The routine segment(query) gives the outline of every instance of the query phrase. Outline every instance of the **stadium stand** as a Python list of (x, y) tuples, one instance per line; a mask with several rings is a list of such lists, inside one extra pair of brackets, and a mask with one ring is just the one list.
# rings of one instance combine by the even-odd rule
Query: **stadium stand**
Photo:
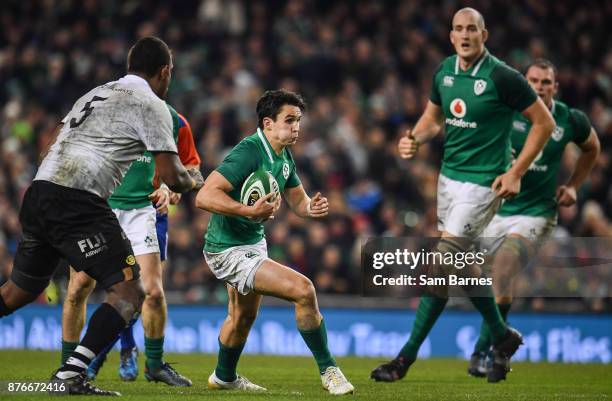
[[(254, 131), (254, 103), (265, 89), (282, 87), (302, 93), (310, 105), (299, 142), (293, 149), (305, 187), (325, 193), (331, 201), (332, 216), (324, 222), (306, 223), (293, 216), (277, 219), (266, 227), (271, 256), (311, 277), (320, 293), (359, 294), (359, 247), (370, 236), (436, 236), (435, 200), (436, 180), (440, 164), (442, 137), (425, 146), (414, 161), (401, 161), (396, 154), (396, 141), (408, 126), (415, 123), (428, 98), (431, 76), (440, 61), (451, 52), (447, 26), (459, 1), (354, 2), (315, 0), (261, 1), (215, 0), (147, 1), (7, 0), (0, 7), (0, 182), (0, 284), (8, 276), (19, 235), (18, 210), (22, 195), (36, 172), (37, 156), (53, 128), (81, 93), (124, 74), (126, 49), (138, 37), (155, 33), (173, 48), (175, 67), (168, 101), (190, 120), (203, 163), (202, 171), (206, 176), (238, 140)], [(560, 99), (586, 112), (600, 136), (602, 152), (587, 184), (582, 188), (577, 206), (561, 209), (556, 236), (612, 236), (612, 45), (606, 21), (612, 20), (612, 3), (595, 1), (541, 2), (525, 0), (501, 3), (488, 0), (470, 2), (483, 13), (492, 33), (486, 47), (519, 70), (535, 57), (548, 57), (559, 67)], [(186, 197), (170, 216), (169, 260), (165, 278), (169, 301), (179, 303), (224, 303), (226, 290), (209, 272), (201, 253), (208, 215), (195, 209), (192, 197)], [(601, 270), (601, 276), (584, 278), (575, 287), (575, 309), (596, 312), (609, 311), (611, 271)], [(548, 285), (548, 276), (533, 269), (523, 275), (522, 297)], [(555, 301), (535, 297), (525, 302), (523, 308), (538, 310), (555, 309)], [(564, 156), (562, 176), (567, 178), (572, 152)], [(586, 246), (580, 253), (596, 257)]]

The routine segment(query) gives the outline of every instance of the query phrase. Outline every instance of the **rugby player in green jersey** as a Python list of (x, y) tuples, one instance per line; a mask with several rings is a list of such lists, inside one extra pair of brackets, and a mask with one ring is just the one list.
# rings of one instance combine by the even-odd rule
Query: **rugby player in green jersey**
[[(555, 67), (549, 60), (539, 59), (529, 65), (526, 71), (526, 79), (551, 112), (557, 124), (550, 139), (531, 165), (521, 181), (521, 192), (515, 197), (506, 201), (485, 229), (483, 235), (488, 249), (496, 252), (493, 258), (493, 285), (497, 303), (503, 318), (506, 319), (512, 302), (512, 282), (514, 277), (527, 263), (538, 247), (547, 239), (557, 222), (557, 206), (571, 206), (577, 202), (577, 190), (590, 172), (599, 154), (599, 140), (586, 115), (580, 111), (554, 99), (558, 86)], [(470, 376), (484, 377), (487, 371), (486, 358), (491, 345), (490, 333), (487, 325), (483, 324), (468, 369)], [(571, 142), (575, 143), (581, 152), (570, 178), (565, 185), (557, 186), (557, 177), (561, 159), (565, 148)], [(522, 150), (531, 123), (519, 113), (515, 113), (511, 127), (511, 143), (513, 152), (517, 154)]]
[[(484, 45), (488, 35), (482, 15), (472, 8), (463, 8), (454, 15), (450, 37), (457, 54), (446, 58), (434, 74), (430, 99), (423, 114), (413, 129), (399, 142), (398, 148), (401, 158), (412, 158), (417, 151), (419, 144), (426, 142), (445, 128), (444, 156), (438, 183), (438, 228), (443, 234), (436, 248), (441, 254), (468, 252), (500, 206), (503, 198), (514, 196), (520, 192), (520, 179), (553, 132), (554, 122), (548, 110), (520, 74), (490, 54)], [(418, 350), (448, 302), (447, 288), (439, 285), (421, 299), (409, 339), (396, 358), (372, 371), (371, 377), (378, 381), (394, 381), (402, 378), (416, 358)], [(506, 325), (497, 307), (490, 287), (465, 287), (471, 301), (489, 326), (493, 340), (494, 365), (488, 380), (494, 382), (505, 379), (507, 363), (522, 342), (521, 334)], [(524, 146), (515, 163), (510, 167), (509, 125), (515, 111), (522, 113), (532, 124)], [(455, 266), (431, 265), (432, 272), (447, 272)], [(469, 269), (471, 274), (481, 275), (476, 269)]]
[[(161, 382), (175, 386), (192, 386), (191, 380), (181, 375), (169, 364), (163, 362), (163, 348), (167, 309), (162, 280), (162, 266), (160, 256), (160, 249), (156, 229), (156, 218), (157, 210), (167, 209), (170, 200), (171, 192), (164, 186), (156, 189), (154, 185), (155, 167), (155, 160), (151, 152), (146, 152), (132, 163), (122, 181), (109, 198), (108, 202), (133, 248), (135, 259), (126, 260), (126, 264), (138, 263), (146, 296), (142, 308), (142, 321), (145, 337), (145, 378), (149, 381)], [(85, 320), (87, 300), (97, 282), (84, 272), (77, 272), (70, 267), (70, 278), (62, 312), (62, 365), (77, 345)], [(130, 346), (122, 349), (119, 373), (123, 381), (135, 381), (138, 375), (137, 350), (132, 336)], [(87, 373), (90, 380), (94, 379), (105, 360), (108, 352), (115, 343), (114, 341), (104, 348), (88, 366)], [(166, 104), (172, 120), (173, 140), (178, 144), (180, 117), (174, 108)], [(188, 169), (201, 185), (203, 180), (198, 167)], [(133, 319), (119, 335), (130, 334), (136, 319)], [(158, 209), (152, 206), (152, 201)]]
[(220, 329), (218, 362), (216, 368), (207, 381), (210, 389), (266, 390), (236, 373), (236, 367), (264, 294), (287, 300), (294, 304), (298, 330), (315, 358), (324, 388), (332, 394), (338, 395), (352, 393), (354, 389), (337, 366), (327, 346), (327, 332), (319, 310), (314, 286), (307, 277), (268, 258), (263, 223), (255, 222), (271, 218), (280, 205), (281, 196), (270, 202), (275, 194), (271, 192), (251, 206), (240, 203), (240, 193), (243, 183), (251, 173), (260, 170), (269, 171), (276, 179), (280, 191), (294, 213), (303, 218), (322, 218), (328, 214), (328, 200), (319, 193), (312, 198), (307, 195), (298, 177), (294, 160), (289, 149), (298, 139), (300, 122), (305, 105), (300, 95), (284, 90), (275, 90), (264, 93), (257, 103), (258, 126), (256, 132), (238, 143), (217, 169), (210, 174), (196, 198), (196, 206), (212, 213), (205, 239), (204, 255), (208, 265), (217, 278), (226, 282), (229, 295), (228, 315)]

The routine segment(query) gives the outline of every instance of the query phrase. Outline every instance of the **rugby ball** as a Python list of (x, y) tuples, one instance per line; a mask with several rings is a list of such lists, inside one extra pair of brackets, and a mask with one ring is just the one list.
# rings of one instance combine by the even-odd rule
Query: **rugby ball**
[[(278, 183), (274, 177), (270, 172), (262, 170), (257, 170), (249, 175), (242, 185), (240, 196), (241, 203), (248, 206), (252, 206), (262, 197), (270, 193), (274, 193), (268, 203), (273, 203), (280, 194)], [(261, 222), (261, 219), (251, 219), (254, 221)]]

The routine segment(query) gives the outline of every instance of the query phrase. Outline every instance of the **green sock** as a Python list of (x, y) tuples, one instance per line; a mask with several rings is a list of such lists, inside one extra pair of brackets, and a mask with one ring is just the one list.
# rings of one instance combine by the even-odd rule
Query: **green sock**
[(320, 327), (310, 330), (303, 330), (299, 329), (299, 331), (306, 344), (312, 353), (315, 359), (321, 374), (323, 374), (328, 367), (333, 366), (337, 366), (335, 361), (328, 348), (327, 343), (327, 334), (324, 320), (321, 320)]
[(491, 337), (488, 325), (482, 319), (480, 331), (480, 334), (476, 343), (475, 346), (474, 352), (488, 352), (490, 348), (491, 344)]
[[(488, 325), (482, 320), (480, 334), (475, 346), (475, 352), (488, 352), (492, 344), (492, 340), (490, 331)], [(504, 322), (506, 322), (508, 313), (511, 307), (511, 303), (507, 304), (497, 304), (499, 310)]]
[(237, 364), (244, 347), (245, 343), (235, 347), (228, 347), (222, 344), (219, 339), (219, 348), (217, 365), (215, 371), (216, 376), (223, 381), (227, 382), (231, 382), (237, 379), (236, 370)]
[(149, 338), (145, 336), (145, 344), (146, 366), (150, 369), (154, 369), (158, 368), (162, 366), (163, 351), (164, 337), (159, 338), (155, 339)]
[(416, 314), (409, 340), (400, 350), (399, 355), (407, 359), (410, 365), (416, 360), (418, 351), (420, 347), (443, 310), (448, 300), (447, 298), (441, 298), (430, 295), (426, 295), (421, 298)]
[(471, 296), (470, 300), (475, 307), (481, 314), (489, 330), (493, 343), (497, 343), (498, 341), (502, 340), (507, 330), (507, 326), (495, 302), (491, 288), (488, 286), (488, 296), (481, 297)]
[(65, 363), (72, 353), (76, 348), (78, 346), (79, 342), (69, 342), (62, 340), (61, 366)]

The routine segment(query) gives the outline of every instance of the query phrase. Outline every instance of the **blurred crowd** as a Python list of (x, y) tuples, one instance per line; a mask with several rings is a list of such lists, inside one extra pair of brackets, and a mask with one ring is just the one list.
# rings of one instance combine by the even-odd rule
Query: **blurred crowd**
[[(175, 68), (168, 100), (191, 124), (205, 175), (215, 168), (232, 146), (256, 129), (255, 102), (264, 90), (282, 87), (302, 93), (309, 105), (298, 143), (292, 149), (302, 181), (309, 192), (321, 191), (331, 202), (331, 216), (323, 221), (304, 221), (287, 212), (286, 205), (266, 230), (271, 257), (311, 277), (319, 293), (360, 294), (360, 246), (372, 236), (436, 236), (436, 185), (442, 151), (443, 135), (421, 148), (415, 160), (406, 162), (397, 157), (396, 141), (418, 118), (428, 98), (433, 73), (439, 63), (452, 52), (448, 37), (453, 12), (467, 4), (483, 12), (490, 35), (486, 46), (495, 55), (520, 70), (535, 57), (547, 57), (557, 65), (561, 100), (586, 112), (600, 137), (602, 152), (589, 179), (580, 190), (578, 205), (560, 210), (556, 237), (612, 236), (612, 160), (612, 38), (606, 23), (612, 20), (612, 2), (591, 0), (558, 2), (529, 0), (502, 2), (490, 0), (454, 1), (202, 0), (4, 0), (0, 9), (0, 282), (7, 277), (20, 233), (18, 213), (21, 198), (35, 173), (39, 151), (48, 141), (50, 132), (80, 96), (96, 85), (124, 75), (127, 51), (137, 38), (150, 34), (163, 38), (173, 50)], [(193, 207), (193, 196), (186, 196), (170, 216), (169, 261), (164, 274), (170, 302), (199, 303), (225, 302), (225, 287), (212, 276), (200, 252), (209, 215)], [(577, 281), (574, 299), (585, 310), (609, 310), (610, 270), (602, 269), (603, 278), (595, 278), (596, 292), (591, 292), (591, 280)], [(547, 275), (533, 269), (524, 273), (522, 295), (550, 285)], [(568, 178), (578, 151), (570, 148), (563, 157), (561, 179)], [(525, 307), (546, 308), (548, 300), (536, 299)]]

